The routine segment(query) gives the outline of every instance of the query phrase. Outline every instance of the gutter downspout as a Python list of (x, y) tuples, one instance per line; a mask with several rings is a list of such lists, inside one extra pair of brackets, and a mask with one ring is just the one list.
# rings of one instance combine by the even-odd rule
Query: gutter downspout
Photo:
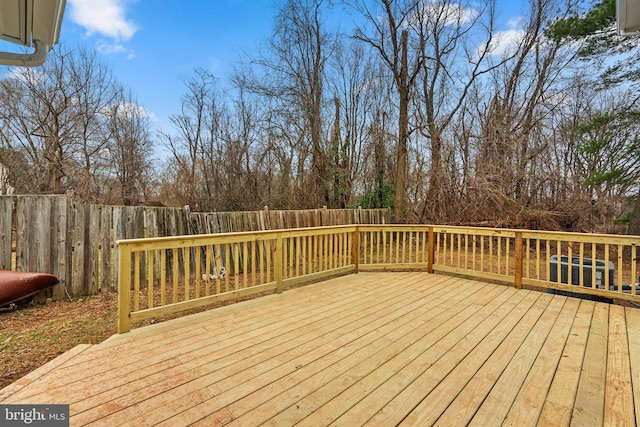
[(39, 40), (33, 40), (35, 51), (30, 54), (23, 54), (4, 52), (0, 52), (0, 63), (4, 65), (33, 67), (42, 65), (46, 60), (49, 49), (49, 47), (46, 43)]

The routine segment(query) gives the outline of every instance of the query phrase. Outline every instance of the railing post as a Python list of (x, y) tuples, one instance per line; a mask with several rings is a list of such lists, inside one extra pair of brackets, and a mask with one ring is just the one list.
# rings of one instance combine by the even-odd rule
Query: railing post
[(427, 264), (428, 262), (427, 269), (428, 273), (433, 274), (434, 271), (433, 268), (435, 256), (435, 235), (434, 231), (433, 226), (428, 226), (428, 257)]
[(355, 230), (352, 234), (351, 257), (351, 261), (354, 266), (354, 273), (358, 274), (359, 270), (359, 262), (360, 232), (360, 227), (356, 225)]
[(276, 234), (276, 238), (274, 256), (274, 276), (276, 283), (276, 293), (283, 293), (283, 273), (284, 275), (283, 267), (284, 269), (283, 260), (283, 237), (281, 232)]
[(129, 246), (117, 243), (116, 248), (118, 255), (118, 325), (117, 329), (119, 334), (129, 332), (131, 328), (130, 319), (131, 278), (131, 251)]
[(518, 289), (522, 289), (523, 263), (523, 243), (522, 232), (517, 231), (515, 234), (515, 249), (514, 260), (515, 264), (514, 279), (514, 286)]

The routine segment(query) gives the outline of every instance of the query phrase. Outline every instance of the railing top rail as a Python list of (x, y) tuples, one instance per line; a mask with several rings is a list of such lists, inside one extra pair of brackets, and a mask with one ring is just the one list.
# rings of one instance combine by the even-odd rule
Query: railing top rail
[(514, 237), (516, 232), (521, 230), (499, 228), (479, 227), (457, 226), (447, 226), (437, 225), (433, 226), (434, 232), (438, 233), (443, 232), (453, 232), (471, 234), (487, 236), (493, 236)]
[(512, 237), (518, 232), (522, 233), (522, 238), (533, 238), (543, 240), (559, 240), (575, 242), (619, 244), (628, 245), (636, 245), (640, 246), (640, 236), (634, 235), (620, 235), (593, 233), (587, 233), (537, 230), (482, 227), (421, 224), (417, 225), (395, 224), (363, 224), (358, 226), (362, 229), (387, 229), (408, 230), (425, 229), (432, 227), (435, 232), (452, 232), (472, 234)]
[(279, 233), (283, 233), (285, 237), (293, 237), (309, 235), (319, 235), (331, 233), (337, 230), (348, 232), (354, 231), (358, 227), (363, 230), (383, 230), (416, 231), (426, 230), (431, 227), (437, 233), (453, 232), (489, 236), (514, 237), (516, 232), (521, 232), (523, 238), (546, 240), (559, 240), (575, 242), (610, 244), (635, 245), (640, 246), (640, 236), (600, 234), (517, 229), (420, 224), (409, 225), (405, 224), (353, 224), (349, 225), (323, 226), (299, 228), (205, 234), (148, 238), (124, 239), (116, 241), (119, 246), (143, 247), (150, 246), (168, 248), (190, 246), (197, 246), (206, 244), (242, 242), (273, 239)]
[(632, 245), (640, 245), (640, 236), (632, 235), (618, 235), (606, 234), (586, 233), (568, 232), (548, 231), (522, 230), (523, 238), (534, 238), (544, 240), (562, 240), (576, 242), (593, 243), (591, 242), (600, 243)]
[(336, 226), (328, 226), (287, 229), (264, 230), (256, 231), (236, 232), (205, 234), (161, 237), (128, 239), (117, 240), (116, 243), (120, 246), (127, 246), (132, 247), (132, 249), (144, 247), (145, 249), (164, 248), (176, 248), (188, 246), (196, 246), (221, 243), (231, 243), (248, 242), (254, 240), (266, 240), (275, 239), (278, 234), (282, 234), (285, 237), (291, 237), (329, 234), (335, 231), (350, 232), (356, 230), (356, 225), (340, 225)]

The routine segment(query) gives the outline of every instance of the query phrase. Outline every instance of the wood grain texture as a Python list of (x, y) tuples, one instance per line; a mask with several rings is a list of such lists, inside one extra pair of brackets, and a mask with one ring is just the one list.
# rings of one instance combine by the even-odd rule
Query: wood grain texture
[(1, 403), (70, 403), (71, 425), (223, 425), (236, 426), (271, 425), (443, 425), (633, 425), (637, 422), (640, 349), (640, 310), (423, 272), (378, 273), (353, 274), (145, 327), (109, 339), (98, 345), (78, 347), (0, 391)]

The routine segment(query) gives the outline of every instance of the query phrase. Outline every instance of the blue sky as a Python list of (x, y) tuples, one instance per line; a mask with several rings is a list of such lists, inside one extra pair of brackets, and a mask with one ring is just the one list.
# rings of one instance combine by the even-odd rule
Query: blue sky
[[(275, 11), (272, 0), (68, 0), (61, 31), (60, 41), (67, 49), (80, 45), (97, 51), (99, 56), (113, 71), (118, 81), (130, 88), (140, 104), (152, 115), (156, 126), (170, 132), (169, 115), (180, 112), (180, 98), (186, 90), (180, 78), (192, 76), (194, 68), (206, 68), (225, 82), (243, 51), (255, 52), (271, 31)], [(522, 0), (501, 0), (500, 13), (501, 29), (507, 38), (517, 36), (517, 19)], [(339, 20), (352, 20), (348, 15), (340, 15)]]
[(154, 117), (157, 125), (167, 131), (169, 126), (168, 116), (180, 112), (180, 98), (185, 91), (181, 78), (191, 76), (195, 68), (201, 67), (211, 71), (222, 80), (226, 79), (243, 50), (253, 50), (269, 34), (274, 13), (270, 0), (68, 0), (61, 32), (60, 42), (72, 47), (79, 44), (96, 49), (102, 58), (111, 68), (119, 81), (131, 89), (138, 100)]

